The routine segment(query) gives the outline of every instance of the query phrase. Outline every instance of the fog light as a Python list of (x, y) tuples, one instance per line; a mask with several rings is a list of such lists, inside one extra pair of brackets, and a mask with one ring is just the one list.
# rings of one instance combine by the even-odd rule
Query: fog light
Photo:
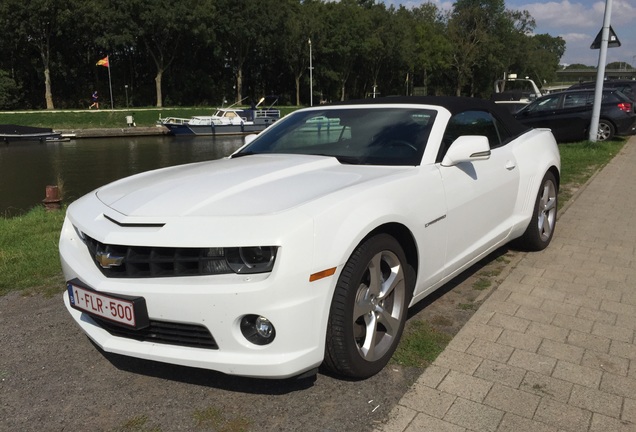
[(253, 344), (260, 345), (266, 345), (272, 342), (275, 337), (275, 329), (272, 323), (266, 317), (255, 315), (248, 315), (243, 317), (240, 324), (241, 331), (244, 337)]

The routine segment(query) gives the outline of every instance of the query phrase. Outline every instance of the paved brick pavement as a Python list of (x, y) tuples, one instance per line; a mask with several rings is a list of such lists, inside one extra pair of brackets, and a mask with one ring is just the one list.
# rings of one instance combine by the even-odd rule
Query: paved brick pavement
[(526, 254), (501, 285), (491, 295), (432, 365), (423, 374), (392, 411), (388, 422), (376, 430), (384, 432), (462, 432), (466, 431), (521, 432), (611, 432), (636, 431), (636, 166), (636, 137), (632, 137), (615, 159), (598, 173), (560, 217), (552, 243), (544, 252)]

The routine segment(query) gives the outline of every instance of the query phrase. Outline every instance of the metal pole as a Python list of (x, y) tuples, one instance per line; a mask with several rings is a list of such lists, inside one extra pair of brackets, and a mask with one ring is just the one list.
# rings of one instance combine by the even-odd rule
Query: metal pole
[(598, 129), (600, 117), (602, 98), (603, 83), (604, 79), (608, 45), (611, 16), (612, 0), (606, 0), (604, 19), (602, 30), (601, 44), (600, 49), (594, 97), (594, 102), (588, 140), (593, 142), (597, 142)]
[(313, 106), (313, 76), (312, 55), (312, 50), (311, 39), (308, 40), (309, 48), (309, 53), (310, 57), (309, 62), (310, 82), (310, 106)]
[(126, 99), (126, 105), (127, 109), (129, 107), (128, 90), (128, 86), (126, 83), (125, 87)]
[(113, 99), (112, 87), (111, 74), (110, 65), (109, 56), (107, 56), (108, 62), (108, 68), (109, 82), (110, 94), (111, 106), (111, 110), (115, 109), (114, 108)]

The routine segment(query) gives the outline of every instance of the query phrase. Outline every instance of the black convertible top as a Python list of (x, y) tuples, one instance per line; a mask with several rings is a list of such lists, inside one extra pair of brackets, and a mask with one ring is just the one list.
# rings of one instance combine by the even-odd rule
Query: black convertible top
[(387, 97), (367, 99), (352, 100), (341, 102), (331, 103), (331, 105), (398, 104), (424, 104), (444, 107), (453, 115), (467, 111), (487, 111), (502, 122), (513, 136), (518, 136), (532, 128), (520, 123), (506, 108), (502, 107), (491, 101), (477, 98), (444, 96), (396, 96), (394, 97)]

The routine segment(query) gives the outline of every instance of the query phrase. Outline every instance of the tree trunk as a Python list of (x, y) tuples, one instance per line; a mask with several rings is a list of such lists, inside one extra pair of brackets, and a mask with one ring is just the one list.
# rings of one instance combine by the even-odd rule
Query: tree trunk
[(300, 76), (297, 75), (295, 78), (296, 92), (296, 106), (300, 106)]
[(342, 81), (341, 84), (341, 101), (345, 101), (345, 86), (346, 82), (344, 81)]
[(50, 72), (48, 65), (45, 65), (44, 71), (45, 81), (45, 93), (46, 109), (54, 109), (54, 105), (52, 97), (51, 85)]
[(242, 100), (242, 94), (243, 76), (242, 69), (240, 66), (237, 71), (236, 82), (236, 92), (237, 90), (236, 97), (236, 101), (237, 103)]
[(156, 103), (156, 107), (162, 107), (162, 79), (163, 71), (159, 69), (155, 78), (156, 90), (156, 96), (157, 100)]

